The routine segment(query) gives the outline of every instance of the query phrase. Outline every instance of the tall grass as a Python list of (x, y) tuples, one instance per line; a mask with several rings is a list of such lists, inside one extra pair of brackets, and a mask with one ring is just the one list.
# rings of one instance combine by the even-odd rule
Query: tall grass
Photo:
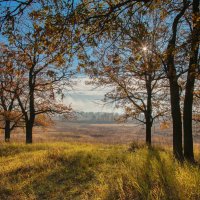
[(46, 199), (68, 199), (72, 200), (87, 199), (95, 200), (100, 199), (111, 200), (154, 199), (173, 199), (171, 200), (181, 199), (185, 200), (192, 199), (200, 199), (200, 169), (196, 166), (190, 164), (186, 162), (181, 164), (176, 161), (168, 150), (159, 149), (155, 148), (149, 149), (142, 145), (131, 152), (128, 146), (116, 145), (102, 145), (70, 143), (49, 143), (47, 144), (35, 144), (31, 145), (15, 144), (0, 144), (0, 199), (11, 199), (15, 200), (20, 199), (37, 199), (41, 200)]

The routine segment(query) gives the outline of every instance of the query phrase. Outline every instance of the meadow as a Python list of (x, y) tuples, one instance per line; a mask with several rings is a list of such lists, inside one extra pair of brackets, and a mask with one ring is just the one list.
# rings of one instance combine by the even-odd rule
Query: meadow
[[(73, 142), (50, 142), (46, 143), (39, 143), (30, 145), (26, 145), (21, 143), (0, 144), (0, 200), (22, 200), (27, 199), (31, 200), (36, 199), (41, 200), (46, 199), (93, 200), (131, 200), (136, 199), (140, 200), (155, 199), (165, 200), (169, 199), (174, 200), (185, 200), (192, 199), (196, 200), (200, 199), (200, 171), (198, 165), (192, 165), (186, 162), (180, 163), (174, 159), (170, 147), (163, 148), (157, 147), (149, 149), (144, 145), (132, 144), (133, 145), (119, 144), (93, 144)], [(199, 151), (196, 151), (196, 160), (200, 163), (200, 156)]]
[[(33, 132), (33, 142), (58, 142), (62, 141), (69, 142), (97, 143), (114, 144), (128, 144), (133, 141), (138, 141), (140, 142), (145, 141), (145, 127), (137, 124), (132, 124), (102, 123), (86, 122), (88, 123), (78, 122), (56, 121), (50, 126), (44, 127), (42, 128), (38, 127), (34, 127)], [(171, 146), (172, 142), (172, 129), (170, 128), (162, 130), (158, 124), (157, 126), (153, 127), (152, 132), (152, 140), (154, 144), (165, 145)], [(25, 129), (15, 129), (11, 134), (11, 142), (25, 142)], [(194, 139), (195, 143), (200, 143), (200, 135), (194, 135)], [(3, 132), (0, 136), (0, 141), (4, 141), (4, 135)]]

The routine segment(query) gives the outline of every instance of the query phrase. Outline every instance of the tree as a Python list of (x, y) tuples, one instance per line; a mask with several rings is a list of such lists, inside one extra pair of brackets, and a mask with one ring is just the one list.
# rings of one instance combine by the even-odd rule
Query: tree
[(170, 86), (171, 107), (171, 111), (173, 123), (173, 149), (175, 157), (181, 160), (183, 159), (182, 142), (182, 120), (181, 116), (180, 99), (180, 93), (179, 88), (178, 79), (181, 75), (177, 73), (177, 70), (175, 62), (175, 52), (177, 43), (178, 27), (179, 23), (185, 12), (189, 6), (189, 2), (185, 1), (184, 0), (182, 7), (177, 10), (179, 10), (178, 12), (173, 19), (172, 23), (171, 36), (169, 39), (166, 50), (166, 72), (169, 80)]
[[(17, 53), (14, 59), (16, 60), (21, 72), (22, 72), (24, 85), (23, 92), (19, 95), (17, 95), (17, 100), (25, 120), (26, 134), (26, 143), (32, 143), (32, 132), (36, 117), (38, 115), (50, 114), (51, 115), (56, 113), (61, 114), (66, 114), (70, 115), (71, 111), (70, 106), (66, 106), (61, 103), (62, 96), (64, 88), (70, 85), (69, 79), (73, 73), (69, 69), (70, 64), (66, 63), (68, 58), (66, 54), (67, 52), (66, 46), (62, 44), (59, 37), (52, 36), (51, 27), (42, 27), (45, 23), (41, 23), (41, 19), (36, 18), (34, 13), (30, 14), (30, 18), (24, 26), (20, 27), (23, 31), (16, 29), (12, 32), (9, 33), (9, 40), (12, 47)], [(60, 95), (60, 101), (59, 98), (59, 93)]]
[(14, 30), (16, 22), (18, 23), (20, 19), (33, 11), (34, 11), (38, 10), (38, 6), (40, 9), (47, 10), (53, 10), (57, 12), (57, 14), (62, 7), (63, 10), (64, 6), (68, 11), (66, 14), (71, 17), (71, 14), (74, 10), (76, 4), (74, 0), (65, 0), (67, 1), (60, 0), (56, 1), (52, 0), (45, 1), (41, 0), (0, 0), (0, 31), (6, 31), (2, 29), (5, 29)]
[(20, 111), (19, 107), (17, 103), (17, 95), (19, 94), (21, 85), (21, 80), (18, 69), (16, 67), (16, 63), (12, 61), (15, 55), (15, 52), (11, 50), (4, 45), (2, 43), (1, 48), (0, 69), (0, 104), (1, 128), (4, 129), (5, 135), (5, 140), (7, 143), (10, 139), (10, 135), (12, 130), (16, 127), (17, 127), (21, 126), (22, 122), (23, 115)]
[[(185, 0), (177, 2), (176, 4), (166, 7), (167, 12), (165, 16), (165, 24), (169, 18), (171, 18), (171, 10), (176, 9), (175, 15), (173, 15), (173, 20), (169, 27), (168, 32), (169, 38), (168, 36), (166, 51), (164, 61), (166, 65), (166, 74), (169, 80), (170, 86), (171, 108), (172, 117), (173, 123), (173, 148), (175, 157), (181, 160), (183, 159), (182, 138), (182, 111), (180, 103), (180, 95), (181, 93), (179, 80), (182, 79), (186, 81), (185, 89), (183, 113), (184, 140), (184, 155), (186, 159), (190, 160), (194, 160), (193, 150), (192, 131), (192, 113), (193, 95), (193, 91), (195, 79), (195, 73), (198, 69), (197, 59), (198, 55), (198, 45), (199, 41), (197, 32), (200, 28), (196, 19), (199, 14), (199, 5), (196, 0), (192, 2)], [(195, 29), (192, 28), (191, 24), (195, 25)], [(185, 79), (185, 74), (187, 74), (187, 79)], [(191, 67), (191, 63), (193, 63), (193, 67)], [(195, 14), (194, 14), (194, 6), (195, 8)], [(193, 23), (191, 20), (193, 17)]]
[[(171, 110), (173, 125), (173, 151), (176, 158), (182, 161), (183, 157), (182, 136), (182, 112), (180, 104), (180, 94), (181, 92), (179, 82), (181, 77), (185, 79), (185, 74), (187, 73), (185, 102), (184, 111), (184, 152), (186, 158), (190, 157), (193, 161), (192, 123), (192, 106), (193, 86), (195, 81), (194, 71), (196, 71), (198, 67), (198, 62), (197, 58), (198, 54), (199, 39), (198, 35), (199, 29), (199, 1), (195, 0), (191, 2), (186, 0), (180, 0), (178, 1), (140, 1), (142, 2), (134, 1), (124, 1), (119, 3), (108, 1), (99, 1), (95, 6), (94, 2), (85, 2), (88, 14), (85, 18), (85, 23), (90, 26), (90, 31), (93, 35), (101, 37), (104, 32), (114, 31), (117, 23), (117, 17), (126, 12), (131, 16), (136, 16), (139, 12), (144, 18), (148, 17), (147, 11), (152, 12), (157, 12), (160, 14), (159, 19), (163, 22), (160, 27), (164, 26), (163, 38), (165, 39), (165, 43), (162, 48), (163, 52), (162, 60), (165, 67), (165, 71), (170, 84), (170, 96)], [(192, 29), (191, 34), (191, 40), (190, 37), (190, 29)], [(188, 51), (190, 55), (189, 54), (190, 59), (188, 59)], [(190, 66), (189, 62), (194, 64)], [(126, 24), (129, 24), (128, 19)]]
[(196, 125), (194, 126), (199, 125), (200, 119), (200, 100), (199, 102), (200, 98), (200, 89), (199, 91), (200, 85), (200, 81), (198, 76), (195, 81), (195, 85), (193, 95), (194, 93), (193, 100), (193, 112), (192, 110), (193, 115), (192, 117), (193, 123), (194, 121)]
[(200, 10), (199, 8), (200, 4), (198, 0), (193, 0), (192, 9), (192, 26), (190, 42), (189, 63), (187, 76), (187, 80), (185, 92), (184, 107), (183, 115), (184, 127), (184, 154), (185, 158), (191, 161), (194, 161), (193, 143), (192, 128), (192, 120), (193, 112), (192, 114), (193, 104), (193, 98), (194, 92), (195, 80), (199, 72), (199, 61), (198, 57), (199, 51), (199, 46), (200, 38), (199, 40), (200, 26)]
[(23, 15), (23, 13), (30, 5), (36, 1), (32, 0), (21, 0), (23, 1), (13, 0), (8, 1), (6, 0), (0, 0), (0, 30), (1, 30), (4, 24), (7, 23), (11, 23), (12, 26), (14, 26), (14, 21), (17, 16), (19, 16)]
[[(161, 59), (159, 57), (159, 53), (155, 46), (156, 40), (159, 40), (159, 34), (155, 35), (156, 25), (151, 31), (147, 29), (147, 26), (144, 21), (138, 16), (137, 18), (128, 16), (130, 24), (126, 25), (126, 15), (124, 15), (119, 18), (114, 32), (109, 32), (100, 38), (96, 38), (95, 44), (98, 44), (94, 51), (94, 54), (89, 56), (93, 58), (93, 62), (88, 62), (86, 70), (93, 78), (92, 83), (98, 86), (105, 86), (113, 89), (105, 95), (105, 100), (108, 101), (115, 102), (116, 106), (124, 110), (124, 115), (120, 118), (126, 120), (129, 118), (135, 119), (146, 125), (146, 143), (151, 146), (151, 128), (154, 120), (163, 117), (167, 114), (168, 104), (166, 100), (167, 95), (167, 82), (164, 76)], [(107, 46), (111, 47), (107, 50)]]
[[(43, 1), (37, 1), (41, 4), (42, 11), (35, 10), (34, 16), (43, 21), (48, 30), (50, 35), (60, 32), (62, 36), (69, 36), (68, 26), (70, 21), (70, 28), (74, 28), (70, 33), (77, 36), (72, 40), (76, 42), (75, 52), (88, 43), (95, 43), (95, 38), (100, 38), (106, 33), (117, 31), (118, 18), (126, 13), (129, 17), (141, 15), (146, 20), (149, 16), (149, 12), (153, 13), (155, 12), (159, 13), (158, 20), (163, 21), (160, 25), (160, 30), (162, 31), (164, 43), (162, 47), (162, 56), (161, 54), (162, 65), (164, 66), (166, 75), (169, 81), (170, 91), (171, 112), (173, 124), (173, 151), (176, 158), (182, 161), (183, 157), (182, 136), (182, 111), (180, 99), (181, 88), (180, 81), (182, 79), (186, 80), (184, 100), (183, 116), (184, 138), (184, 156), (189, 160), (194, 160), (193, 150), (192, 129), (192, 118), (193, 96), (193, 92), (195, 84), (196, 74), (198, 74), (199, 62), (198, 58), (199, 50), (199, 39), (198, 35), (199, 31), (199, 0), (174, 0), (170, 1), (150, 0), (127, 0), (119, 1), (95, 0), (77, 2), (71, 1), (63, 1), (49, 1), (46, 3)], [(24, 5), (24, 1), (17, 1), (17, 11), (21, 11)], [(3, 17), (12, 15), (11, 10), (9, 8)], [(126, 22), (127, 26), (130, 22), (128, 17)], [(53, 8), (49, 5), (56, 5)], [(22, 12), (16, 12), (17, 15)], [(13, 21), (11, 16), (11, 22)], [(151, 29), (149, 25), (148, 29)]]

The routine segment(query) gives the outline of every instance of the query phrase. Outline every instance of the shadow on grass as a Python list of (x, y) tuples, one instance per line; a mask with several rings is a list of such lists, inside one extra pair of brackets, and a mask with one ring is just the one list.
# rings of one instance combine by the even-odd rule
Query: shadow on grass
[[(175, 187), (174, 176), (173, 177), (175, 170), (175, 165), (171, 164), (171, 165), (167, 164), (166, 160), (161, 158), (160, 154), (158, 149), (153, 148), (149, 148), (147, 154), (146, 161), (144, 165), (144, 178), (142, 183), (141, 184), (143, 188), (143, 189), (142, 199), (165, 199), (174, 200), (179, 199), (177, 195), (178, 194)], [(165, 150), (162, 151), (165, 152)]]
[[(98, 151), (88, 148), (70, 149), (70, 145), (66, 148), (53, 148), (39, 154), (35, 154), (34, 159), (28, 157), (29, 153), (22, 159), (18, 155), (5, 172), (0, 174), (0, 200), (35, 199), (41, 200), (46, 199), (68, 199), (72, 200), (85, 199), (100, 199), (113, 200), (117, 199), (124, 200), (152, 200), (156, 199), (165, 200), (172, 200), (181, 199), (182, 190), (190, 188), (186, 186), (181, 186), (180, 182), (177, 182), (176, 175), (176, 171), (180, 168), (185, 170), (184, 166), (179, 165), (167, 151), (154, 148), (148, 149), (145, 147), (140, 148), (134, 145), (131, 151), (122, 151), (122, 148), (115, 149), (106, 147), (106, 151), (98, 149)], [(194, 199), (199, 199), (198, 187), (190, 189)], [(13, 166), (19, 159), (21, 159), (17, 165)], [(25, 163), (24, 158), (29, 160)], [(194, 175), (191, 171), (190, 176)], [(184, 191), (184, 195), (188, 192)], [(190, 167), (185, 169), (190, 170)], [(183, 175), (183, 180), (186, 180)], [(198, 193), (196, 195), (192, 193)]]
[[(94, 168), (98, 168), (98, 164), (102, 162), (100, 158), (94, 156), (90, 153), (76, 152), (78, 153), (68, 156), (61, 154), (53, 155), (55, 154), (49, 154), (47, 161), (43, 166), (25, 166), (19, 169), (14, 170), (5, 176), (9, 177), (9, 181), (10, 185), (15, 185), (14, 189), (6, 185), (0, 187), (0, 199), (37, 199), (81, 199), (77, 197), (79, 197), (85, 193), (95, 179), (95, 172)], [(88, 196), (91, 194), (87, 194)]]
[(24, 153), (36, 151), (42, 150), (46, 150), (47, 147), (46, 146), (41, 144), (42, 145), (33, 146), (35, 145), (27, 145), (21, 144), (23, 145), (15, 144), (2, 144), (4, 145), (0, 146), (0, 157), (7, 156), (12, 156), (16, 155), (20, 153)]

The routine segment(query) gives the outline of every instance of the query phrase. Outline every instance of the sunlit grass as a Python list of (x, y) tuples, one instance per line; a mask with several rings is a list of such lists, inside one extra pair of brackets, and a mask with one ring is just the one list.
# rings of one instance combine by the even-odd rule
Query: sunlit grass
[(174, 199), (200, 199), (200, 171), (198, 167), (185, 162), (181, 164), (174, 160), (170, 151), (158, 148), (154, 148), (150, 150), (144, 146), (135, 147), (133, 152), (127, 145), (111, 145), (68, 143), (44, 143), (31, 145), (17, 144), (1, 144), (0, 151), (0, 199), (71, 199), (89, 199), (93, 200), (98, 199), (104, 199), (111, 200), (119, 199), (123, 200), (128, 199)]

